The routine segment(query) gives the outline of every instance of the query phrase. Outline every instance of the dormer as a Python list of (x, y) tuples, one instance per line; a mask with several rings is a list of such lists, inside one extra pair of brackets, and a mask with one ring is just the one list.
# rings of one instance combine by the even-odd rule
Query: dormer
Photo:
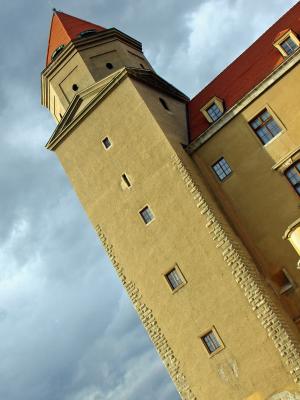
[(211, 99), (211, 100), (204, 105), (200, 110), (205, 117), (209, 123), (213, 123), (217, 121), (224, 113), (224, 101), (219, 98), (215, 96)]
[(279, 51), (284, 57), (288, 57), (291, 55), (299, 48), (300, 44), (297, 34), (290, 29), (286, 29), (286, 30), (280, 32), (276, 37), (274, 42), (273, 43), (274, 47), (279, 50)]

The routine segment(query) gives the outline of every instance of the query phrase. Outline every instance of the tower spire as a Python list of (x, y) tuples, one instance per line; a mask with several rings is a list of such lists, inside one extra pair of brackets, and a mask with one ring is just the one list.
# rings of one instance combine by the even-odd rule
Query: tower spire
[(87, 21), (80, 19), (57, 10), (56, 8), (52, 8), (53, 12), (48, 43), (47, 55), (46, 60), (46, 65), (50, 64), (52, 60), (51, 57), (53, 53), (58, 47), (67, 45), (68, 43), (77, 38), (80, 33), (87, 30), (92, 29), (99, 31), (105, 30), (105, 28)]

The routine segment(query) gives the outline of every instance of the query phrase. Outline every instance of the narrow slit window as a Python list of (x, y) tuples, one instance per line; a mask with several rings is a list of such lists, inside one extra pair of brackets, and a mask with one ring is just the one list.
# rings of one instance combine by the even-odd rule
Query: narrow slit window
[(107, 137), (105, 137), (102, 141), (102, 143), (105, 149), (108, 150), (112, 145), (112, 144), (109, 138)]
[(148, 206), (146, 206), (139, 212), (141, 217), (146, 225), (148, 225), (154, 218), (154, 216), (152, 212)]
[(125, 184), (128, 188), (131, 187), (131, 183), (127, 175), (126, 174), (122, 174), (122, 179)]

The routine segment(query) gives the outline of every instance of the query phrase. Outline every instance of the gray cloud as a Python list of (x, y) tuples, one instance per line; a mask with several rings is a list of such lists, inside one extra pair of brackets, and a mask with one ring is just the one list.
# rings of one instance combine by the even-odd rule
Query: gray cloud
[[(1, 194), (0, 253), (0, 398), (7, 400), (75, 400), (151, 400), (174, 400), (179, 398), (139, 321), (55, 156), (43, 148), (54, 127), (52, 119), (40, 105), (40, 73), (44, 66), (51, 13), (48, 1), (20, 0), (1, 4), (0, 44), (1, 48), (0, 112), (1, 134), (0, 180)], [(266, 0), (258, 9), (254, 2), (243, 0), (219, 0), (183, 2), (179, 0), (122, 1), (87, 0), (83, 3), (76, 0), (53, 0), (56, 7), (66, 12), (108, 27), (115, 26), (143, 42), (146, 55), (159, 73), (188, 94), (193, 95), (296, 1)]]

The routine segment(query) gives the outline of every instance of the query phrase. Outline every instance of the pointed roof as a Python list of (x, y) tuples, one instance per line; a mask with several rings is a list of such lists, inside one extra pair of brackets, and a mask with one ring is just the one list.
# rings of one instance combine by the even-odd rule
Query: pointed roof
[(62, 45), (67, 45), (71, 41), (77, 38), (80, 33), (86, 30), (93, 29), (97, 31), (102, 31), (106, 29), (103, 27), (89, 22), (72, 16), (59, 11), (54, 10), (51, 23), (48, 44), (46, 63), (47, 67), (51, 62), (51, 56), (58, 47)]

